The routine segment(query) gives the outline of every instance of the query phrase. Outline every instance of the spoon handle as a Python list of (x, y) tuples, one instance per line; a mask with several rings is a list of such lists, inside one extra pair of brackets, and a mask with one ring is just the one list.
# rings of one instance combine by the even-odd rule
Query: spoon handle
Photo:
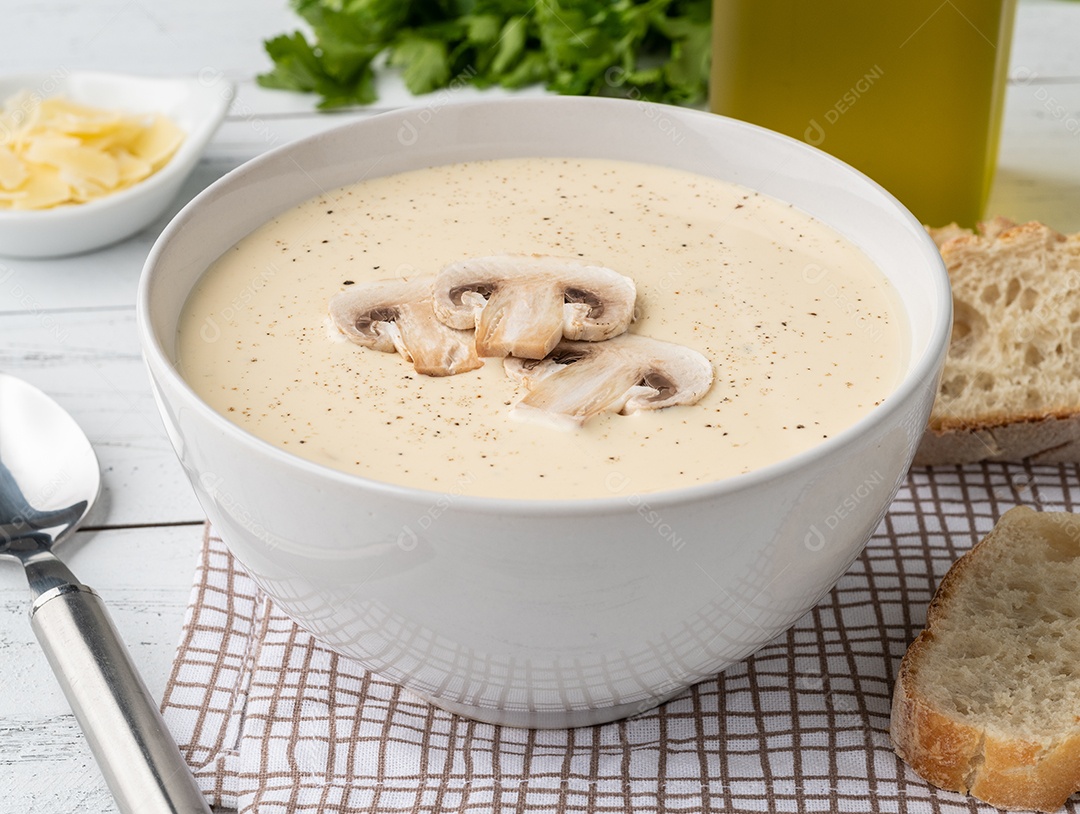
[(80, 584), (65, 584), (40, 595), (31, 608), (31, 624), (107, 782), (121, 814), (211, 814), (209, 808), (147, 688), (140, 677), (100, 597), (92, 589)]

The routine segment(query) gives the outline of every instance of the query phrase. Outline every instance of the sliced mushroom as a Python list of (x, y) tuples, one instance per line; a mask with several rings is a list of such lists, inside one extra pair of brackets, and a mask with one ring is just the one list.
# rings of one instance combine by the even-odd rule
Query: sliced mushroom
[(712, 386), (713, 367), (706, 357), (691, 348), (634, 334), (624, 334), (601, 343), (562, 340), (545, 359), (537, 361), (508, 358), (503, 363), (510, 377), (524, 384), (530, 392), (513, 408), (512, 415), (521, 418), (560, 422), (578, 426), (603, 411), (615, 411), (625, 414), (697, 402)]
[(437, 275), (433, 288), (434, 310), (439, 319), (454, 329), (476, 328), (476, 352), (481, 356), (514, 356), (527, 359), (543, 359), (562, 338), (595, 342), (609, 339), (626, 331), (633, 317), (637, 289), (631, 279), (608, 268), (584, 263), (575, 259), (536, 255), (501, 255), (469, 259), (448, 265)]
[(434, 277), (426, 276), (409, 280), (397, 279), (381, 280), (355, 286), (335, 296), (329, 304), (330, 315), (337, 328), (354, 343), (383, 352), (397, 352), (412, 363), (418, 373), (431, 376), (447, 376), (475, 369), (484, 364), (477, 355), (471, 332), (452, 329), (437, 319), (432, 308), (431, 287)]

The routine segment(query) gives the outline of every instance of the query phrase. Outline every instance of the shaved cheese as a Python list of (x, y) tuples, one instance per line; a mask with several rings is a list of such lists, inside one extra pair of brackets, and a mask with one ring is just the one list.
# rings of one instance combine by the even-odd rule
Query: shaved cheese
[(135, 114), (92, 107), (59, 97), (38, 99), (25, 91), (8, 99), (0, 112), (0, 209), (24, 210), (49, 208), (92, 201), (139, 183), (163, 167), (176, 152), (186, 134), (179, 126), (162, 114)]
[(58, 171), (49, 167), (41, 167), (35, 169), (19, 191), (24, 195), (10, 201), (10, 208), (18, 210), (32, 210), (50, 208), (62, 204), (71, 200), (71, 188), (69, 184), (62, 180)]
[(83, 145), (106, 151), (123, 150), (127, 151), (138, 138), (145, 128), (145, 122), (141, 120), (127, 119), (117, 122), (109, 128), (92, 135), (88, 135), (82, 138)]
[(125, 150), (120, 149), (115, 152), (121, 185), (129, 185), (135, 183), (149, 176), (155, 170), (150, 163), (133, 155)]
[(154, 118), (152, 124), (143, 131), (130, 147), (132, 154), (148, 162), (156, 169), (163, 165), (176, 150), (183, 138), (183, 132), (172, 122), (164, 116), (159, 115)]
[(29, 173), (21, 160), (6, 146), (0, 144), (0, 189), (9, 191), (17, 189), (27, 178)]
[(42, 137), (31, 142), (23, 154), (28, 163), (52, 166), (59, 170), (62, 176), (78, 180), (86, 180), (99, 183), (106, 190), (117, 188), (119, 181), (119, 172), (116, 158), (105, 152), (82, 146), (78, 140), (67, 137)]

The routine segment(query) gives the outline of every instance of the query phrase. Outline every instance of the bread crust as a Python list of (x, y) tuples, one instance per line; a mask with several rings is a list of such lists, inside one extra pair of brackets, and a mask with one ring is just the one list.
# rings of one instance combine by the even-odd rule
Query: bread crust
[(926, 429), (915, 454), (913, 465), (928, 466), (996, 461), (1016, 462), (1028, 459), (1035, 463), (1080, 463), (1080, 414), (1066, 414), (1061, 416), (1021, 416), (994, 424), (940, 430)]
[(1075, 734), (1048, 749), (1047, 744), (1009, 737), (983, 730), (936, 708), (918, 692), (918, 673), (926, 650), (932, 647), (941, 619), (958, 585), (1002, 527), (1035, 512), (1022, 506), (1009, 511), (990, 534), (954, 563), (940, 584), (928, 608), (926, 627), (910, 646), (902, 660), (894, 688), (890, 732), (894, 750), (914, 771), (934, 786), (971, 795), (1000, 808), (1056, 812), (1080, 786), (1080, 726)]
[[(915, 456), (914, 465), (925, 466), (972, 463), (983, 461), (1012, 461), (1031, 460), (1038, 463), (1080, 463), (1080, 393), (1078, 389), (1076, 401), (1047, 406), (1036, 412), (1018, 408), (981, 416), (954, 416), (943, 409), (940, 396)], [(952, 225), (927, 229), (940, 249), (951, 277), (960, 269), (978, 267), (989, 256), (1060, 257), (1059, 263), (1076, 265), (1076, 236), (1069, 238), (1040, 223), (1032, 222), (1018, 225), (1006, 218), (998, 217), (979, 224), (979, 233)], [(960, 339), (954, 341), (950, 354), (954, 352)]]

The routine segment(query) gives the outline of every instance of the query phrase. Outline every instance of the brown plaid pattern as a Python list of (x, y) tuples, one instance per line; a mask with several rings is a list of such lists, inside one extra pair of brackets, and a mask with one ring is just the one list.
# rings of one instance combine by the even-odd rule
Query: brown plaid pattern
[[(989, 530), (1004, 511), (1020, 503), (1046, 510), (1075, 510), (1080, 497), (1080, 469), (1073, 467), (988, 464), (913, 471), (862, 556), (818, 607), (757, 654), (656, 709), (624, 721), (591, 728), (551, 731), (514, 729), (476, 723), (442, 711), (323, 648), (276, 611), (208, 529), (182, 639), (163, 705), (166, 719), (214, 805), (262, 814), (353, 812), (604, 812), (795, 811), (972, 812), (996, 810), (927, 785), (896, 758), (887, 739), (891, 687), (899, 660), (922, 625), (934, 587), (954, 560)], [(1065, 810), (1080, 811), (1078, 795)]]

